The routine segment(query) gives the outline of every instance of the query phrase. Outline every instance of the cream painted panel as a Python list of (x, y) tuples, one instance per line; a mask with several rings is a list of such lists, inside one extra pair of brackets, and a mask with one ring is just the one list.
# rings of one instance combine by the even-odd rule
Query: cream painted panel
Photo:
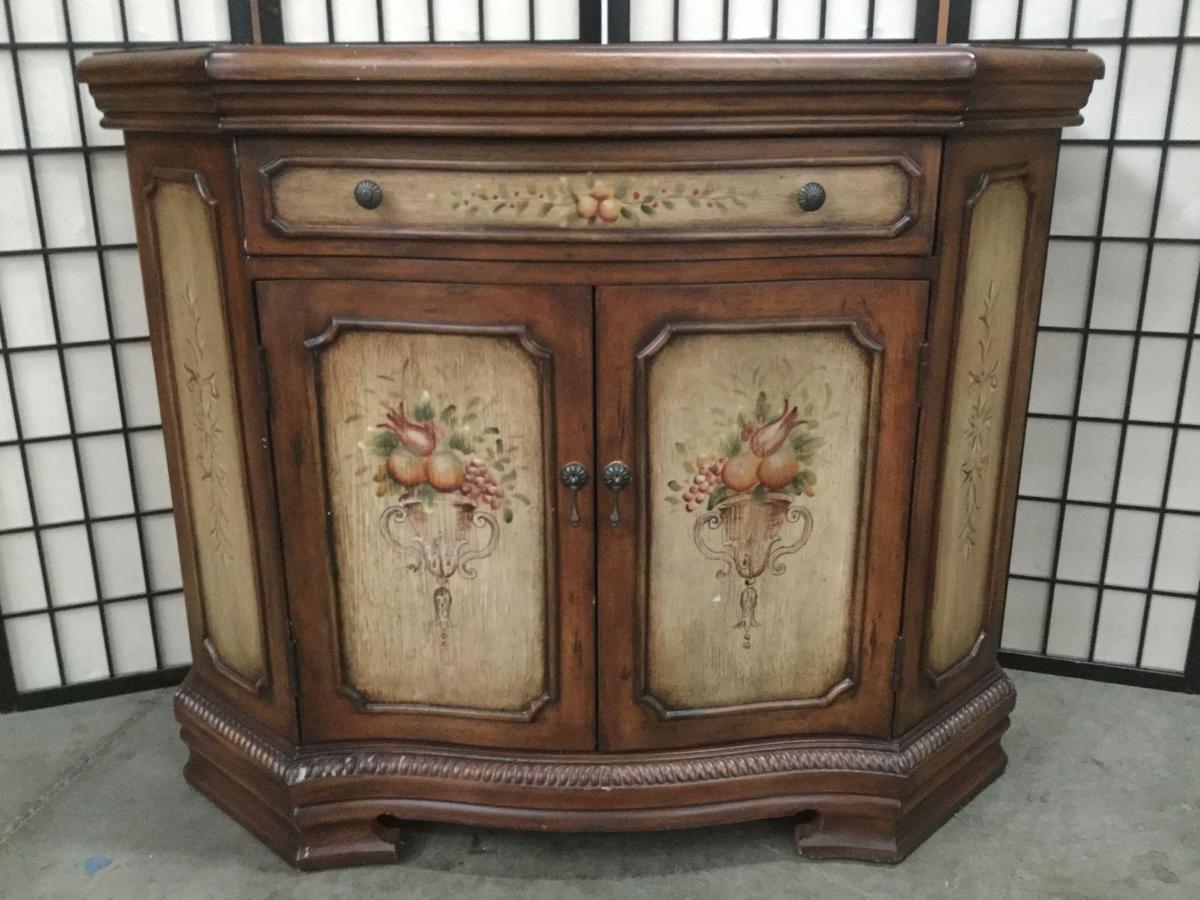
[(768, 702), (816, 700), (850, 685), (861, 617), (860, 526), (873, 429), (874, 355), (843, 327), (796, 331), (677, 334), (650, 360), (646, 386), (649, 418), (650, 511), (647, 681), (649, 694), (668, 709), (699, 709)]
[(332, 526), (344, 682), (369, 701), (521, 712), (537, 702), (547, 690), (547, 559), (545, 523), (543, 374), (538, 360), (514, 337), (365, 330), (345, 332), (319, 354), (320, 403)]
[[(286, 231), (345, 230), (349, 233), (385, 230), (558, 230), (596, 234), (609, 230), (720, 232), (729, 227), (785, 228), (799, 232), (810, 230), (886, 232), (907, 217), (914, 176), (897, 162), (833, 165), (825, 164), (740, 169), (566, 173), (543, 171), (492, 172), (371, 166), (340, 166), (305, 163), (284, 164), (269, 175), (275, 222)], [(382, 188), (382, 202), (375, 210), (362, 209), (353, 197), (356, 184), (370, 178)], [(798, 206), (797, 195), (802, 186), (815, 180), (827, 190), (822, 208), (808, 213)]]
[(210, 202), (194, 181), (157, 181), (151, 200), (155, 240), (160, 264), (169, 351), (180, 427), (182, 467), (206, 637), (218, 662), (255, 688), (266, 676), (259, 590), (230, 348)]
[(938, 676), (969, 656), (982, 638), (992, 587), (990, 581), (1010, 382), (1029, 198), (1023, 179), (1009, 178), (990, 182), (979, 195), (972, 212), (966, 272), (951, 385), (951, 401), (936, 534), (934, 586), (926, 651), (926, 667)]

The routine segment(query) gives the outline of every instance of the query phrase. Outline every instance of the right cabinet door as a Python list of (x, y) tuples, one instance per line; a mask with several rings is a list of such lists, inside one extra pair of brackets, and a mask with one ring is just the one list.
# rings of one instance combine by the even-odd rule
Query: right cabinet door
[(602, 288), (597, 302), (598, 467), (602, 467), (599, 490), (599, 736), (604, 749), (672, 747), (821, 732), (870, 736), (889, 735), (893, 702), (892, 673), (900, 615), (904, 551), (913, 455), (918, 361), (929, 291), (925, 282), (857, 280), (691, 286)]

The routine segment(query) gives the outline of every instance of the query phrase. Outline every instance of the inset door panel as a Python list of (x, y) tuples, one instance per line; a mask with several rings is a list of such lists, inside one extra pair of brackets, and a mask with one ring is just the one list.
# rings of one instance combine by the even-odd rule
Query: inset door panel
[(269, 368), (278, 391), (291, 391), (273, 414), (285, 532), (291, 604), (299, 643), (302, 721), (307, 739), (326, 740), (362, 735), (523, 746), (592, 746), (591, 529), (558, 522), (558, 456), (590, 462), (591, 424), (590, 299), (586, 290), (439, 287), (426, 285), (271, 282), (259, 286)]
[(550, 354), (523, 333), (484, 327), (451, 334), (411, 330), (422, 326), (385, 322), (336, 325), (307, 344), (315, 354), (320, 424), (334, 558), (340, 561), (335, 574), (343, 683), (371, 704), (425, 704), (521, 714), (541, 703), (547, 686), (547, 605), (554, 551), (547, 549), (547, 504), (543, 474), (551, 464)]
[(878, 419), (879, 348), (850, 321), (745, 324), (732, 332), (698, 324), (668, 327), (640, 356), (647, 421), (649, 526), (646, 673), (647, 696), (675, 716), (704, 709), (766, 704), (825, 703), (854, 684), (863, 581), (861, 527), (870, 503), (868, 480)]
[(918, 349), (923, 331), (927, 286), (912, 282), (812, 282), (672, 288), (604, 288), (598, 304), (600, 460), (628, 459), (633, 475), (621, 522), (600, 527), (601, 738), (608, 748), (668, 746), (822, 731), (885, 735), (890, 725), (892, 642), (876, 636), (893, 633), (899, 620), (905, 506), (908, 501)]

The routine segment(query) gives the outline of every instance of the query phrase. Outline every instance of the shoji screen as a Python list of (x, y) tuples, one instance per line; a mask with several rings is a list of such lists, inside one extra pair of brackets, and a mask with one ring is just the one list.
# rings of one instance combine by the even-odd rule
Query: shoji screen
[(0, 620), (0, 708), (43, 704), (177, 680), (189, 656), (161, 433), (134, 239), (131, 204), (120, 134), (98, 128), (98, 113), (73, 78), (74, 63), (97, 49), (179, 41), (229, 40), (229, 18), (226, 0), (4, 0), (5, 44), (0, 51), (0, 188), (5, 206), (0, 222)]
[(1067, 131), (1061, 157), (1015, 537), (1003, 644), (1009, 664), (1165, 687), (1183, 687), (1200, 688), (1200, 646), (1197, 599), (1200, 588), (1200, 359), (1197, 317), (1200, 265), (1200, 2), (1175, 0), (974, 0), (970, 39), (1068, 42), (1087, 47), (1105, 58), (1108, 72), (1093, 94), (1084, 125)]
[(918, 6), (937, 6), (921, 0), (621, 0), (617, 2), (610, 1), (610, 32), (614, 40), (624, 39), (624, 27), (628, 27), (628, 39), (635, 41), (776, 39), (783, 40), (913, 40), (918, 30)]
[(350, 42), (505, 41), (600, 41), (601, 4), (595, 0), (281, 0), (283, 41), (289, 42)]

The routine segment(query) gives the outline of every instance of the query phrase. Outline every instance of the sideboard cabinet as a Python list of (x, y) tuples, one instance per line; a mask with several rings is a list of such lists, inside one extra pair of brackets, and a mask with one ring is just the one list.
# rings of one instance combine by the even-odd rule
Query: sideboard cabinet
[(534, 829), (657, 829), (790, 816), (803, 854), (897, 861), (1005, 767), (1000, 742), (1015, 696), (996, 654), (1060, 127), (1076, 122), (1101, 64), (1088, 52), (957, 47), (690, 46), (683, 48), (456, 47), (204, 48), (94, 55), (79, 69), (109, 125), (125, 130), (195, 662), (176, 699), (192, 783), (293, 864), (310, 867), (399, 858), (407, 820), (437, 820)]

